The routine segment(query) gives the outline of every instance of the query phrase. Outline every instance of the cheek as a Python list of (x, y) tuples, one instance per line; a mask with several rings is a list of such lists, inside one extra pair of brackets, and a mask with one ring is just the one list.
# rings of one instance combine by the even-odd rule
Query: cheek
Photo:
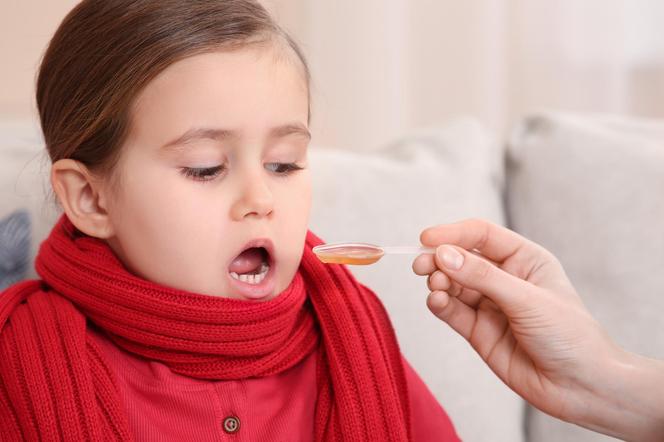
[(209, 238), (215, 238), (224, 230), (221, 205), (225, 204), (212, 189), (205, 184), (190, 184), (176, 174), (161, 171), (160, 173), (138, 175), (124, 182), (121, 201), (114, 210), (116, 219), (126, 237), (122, 242), (133, 241), (145, 244), (147, 249), (157, 250), (176, 249), (185, 255), (189, 249), (202, 253), (210, 246)]
[(310, 173), (308, 169), (304, 169), (293, 180), (292, 186), (289, 189), (288, 201), (293, 217), (304, 222), (306, 224), (308, 222), (308, 218), (311, 206), (312, 189), (312, 185)]
[(167, 285), (197, 292), (212, 293), (219, 291), (217, 275), (220, 271), (219, 263), (226, 259), (226, 245), (229, 239), (230, 224), (227, 218), (227, 208), (222, 206), (226, 203), (213, 188), (205, 185), (190, 185), (178, 176), (169, 177), (167, 173), (161, 173), (158, 180), (135, 179), (125, 182), (117, 206), (113, 208), (113, 215), (119, 224), (116, 232), (121, 259), (135, 273), (147, 279)]
[(311, 197), (312, 193), (311, 182), (308, 169), (301, 172), (286, 185), (281, 189), (279, 197), (279, 206), (280, 218), (285, 227), (291, 241), (297, 241), (301, 236), (302, 242), (306, 233), (306, 229), (308, 225), (311, 206)]
[(305, 170), (283, 190), (280, 196), (280, 214), (279, 223), (280, 237), (287, 241), (281, 243), (287, 251), (290, 270), (294, 274), (299, 265), (305, 242), (311, 204), (311, 183), (308, 172)]
[(124, 191), (125, 197), (125, 214), (130, 214), (130, 218), (134, 218), (135, 222), (156, 228), (173, 224), (177, 225), (183, 221), (193, 208), (188, 206), (196, 203), (187, 199), (183, 199), (182, 190), (177, 184), (177, 179), (167, 176), (163, 176), (158, 180), (156, 176), (146, 174), (141, 177), (127, 180)]

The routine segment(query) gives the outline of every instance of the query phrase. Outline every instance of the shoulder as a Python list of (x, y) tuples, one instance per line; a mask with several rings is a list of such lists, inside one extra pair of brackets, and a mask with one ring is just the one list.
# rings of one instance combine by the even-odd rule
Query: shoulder
[(408, 390), (411, 412), (411, 425), (413, 441), (419, 442), (434, 441), (458, 441), (460, 440), (448, 415), (421, 378), (402, 354), (405, 375), (408, 386)]

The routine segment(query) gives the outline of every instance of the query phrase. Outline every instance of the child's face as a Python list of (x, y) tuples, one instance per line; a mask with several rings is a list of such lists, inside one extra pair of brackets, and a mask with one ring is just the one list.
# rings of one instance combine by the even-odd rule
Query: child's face
[[(267, 296), (256, 295), (250, 299), (270, 299), (287, 287), (297, 271), (302, 255), (310, 208), (311, 187), (309, 169), (280, 173), (288, 169), (280, 163), (306, 167), (308, 141), (308, 92), (302, 69), (292, 58), (284, 58), (283, 49), (271, 47), (251, 47), (229, 52), (216, 52), (193, 56), (171, 65), (150, 82), (137, 98), (133, 111), (132, 126), (119, 163), (119, 185), (108, 209), (115, 235), (107, 241), (129, 269), (143, 278), (169, 286), (199, 293), (243, 299), (247, 298), (229, 273), (229, 265), (249, 241), (267, 237), (273, 244), (271, 281)], [(213, 138), (206, 137), (164, 147), (190, 130), (202, 128), (226, 131)]]

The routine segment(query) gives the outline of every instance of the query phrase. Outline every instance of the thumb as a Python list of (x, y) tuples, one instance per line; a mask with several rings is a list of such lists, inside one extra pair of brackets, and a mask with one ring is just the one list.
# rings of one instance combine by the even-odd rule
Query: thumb
[(538, 288), (529, 282), (514, 276), (508, 273), (486, 260), (462, 248), (449, 245), (442, 245), (437, 248), (434, 258), (437, 267), (451, 279), (463, 287), (477, 291), (491, 300), (510, 317), (511, 312), (515, 312), (532, 303), (532, 298)]

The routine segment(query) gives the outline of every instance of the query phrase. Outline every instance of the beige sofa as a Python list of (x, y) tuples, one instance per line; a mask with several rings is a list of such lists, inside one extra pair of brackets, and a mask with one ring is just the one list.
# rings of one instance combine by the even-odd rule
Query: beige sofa
[[(613, 337), (625, 347), (650, 356), (664, 358), (664, 330), (660, 317), (664, 312), (664, 122), (595, 115), (544, 112), (522, 119), (508, 140), (498, 140), (472, 119), (459, 119), (440, 127), (418, 130), (380, 149), (360, 153), (332, 147), (312, 146), (309, 159), (314, 179), (314, 199), (310, 225), (327, 242), (351, 240), (389, 245), (416, 245), (422, 227), (478, 216), (505, 225), (544, 245), (559, 257), (588, 306)], [(464, 441), (595, 441), (611, 439), (550, 418), (532, 409), (502, 384), (462, 339), (428, 312), (425, 303), (427, 292), (425, 280), (411, 273), (411, 256), (387, 257), (372, 266), (351, 268), (358, 278), (376, 291), (389, 310), (403, 351), (451, 416)], [(19, 208), (27, 208), (33, 220), (31, 257), (59, 214), (48, 193), (48, 163), (35, 126), (29, 123), (0, 122), (0, 219)]]

